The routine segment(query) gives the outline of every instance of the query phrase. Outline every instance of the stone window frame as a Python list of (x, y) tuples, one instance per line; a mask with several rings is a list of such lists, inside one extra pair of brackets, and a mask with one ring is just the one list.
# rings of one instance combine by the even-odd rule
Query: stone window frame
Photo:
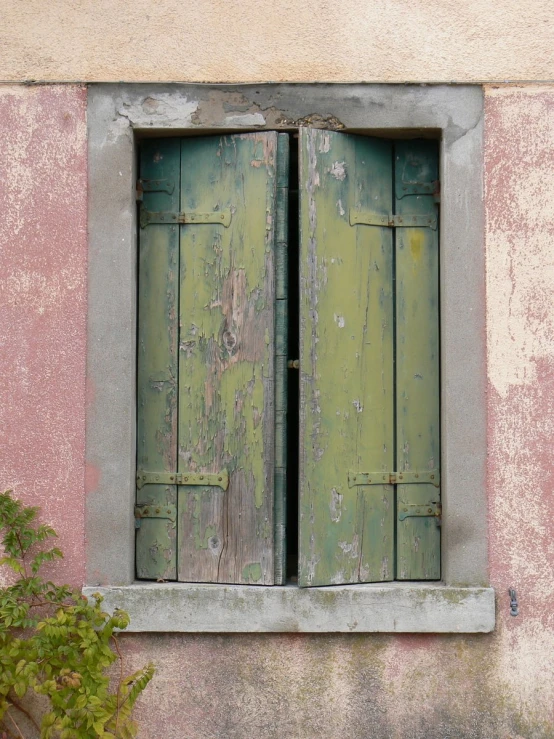
[[(480, 86), (341, 84), (202, 85), (194, 84), (96, 84), (88, 88), (89, 248), (87, 383), (88, 393), (86, 448), (88, 479), (92, 481), (86, 498), (86, 594), (103, 593), (107, 608), (122, 607), (131, 613), (130, 631), (185, 632), (491, 632), (495, 623), (494, 590), (488, 586), (486, 479), (486, 403), (484, 214), (483, 199), (483, 92)], [(135, 195), (136, 173), (136, 142), (140, 137), (273, 129), (291, 130), (303, 124), (394, 138), (407, 131), (440, 138), (441, 222), (441, 476), (443, 501), (442, 582), (399, 582), (307, 588), (299, 587), (136, 582), (134, 572), (135, 425), (137, 224)]]

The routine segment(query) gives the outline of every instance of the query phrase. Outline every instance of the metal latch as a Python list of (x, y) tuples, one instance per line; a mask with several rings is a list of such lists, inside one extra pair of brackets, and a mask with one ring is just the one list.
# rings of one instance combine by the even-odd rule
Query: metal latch
[(398, 519), (401, 521), (409, 517), (435, 517), (440, 520), (442, 511), (440, 503), (436, 503), (422, 504), (399, 504), (398, 511)]
[(139, 520), (147, 518), (152, 519), (164, 519), (176, 523), (177, 511), (176, 506), (171, 504), (153, 504), (149, 503), (147, 504), (136, 504), (134, 510), (135, 519)]
[(357, 211), (350, 208), (350, 225), (365, 225), (394, 228), (427, 227), (433, 230), (437, 230), (437, 218), (435, 214), (406, 214), (402, 215), (384, 214), (378, 214), (368, 211)]
[(143, 229), (152, 224), (160, 224), (164, 225), (177, 224), (220, 224), (226, 227), (230, 226), (232, 217), (231, 210), (217, 211), (203, 213), (189, 212), (172, 212), (168, 211), (158, 212), (147, 211), (142, 205), (140, 211), (140, 227)]
[(440, 472), (437, 468), (433, 470), (421, 471), (416, 472), (412, 471), (392, 472), (370, 472), (366, 473), (352, 472), (348, 472), (348, 486), (351, 488), (358, 485), (418, 484), (431, 484), (436, 487), (440, 487)]
[(137, 484), (137, 488), (141, 489), (144, 485), (153, 484), (167, 485), (219, 487), (226, 491), (229, 483), (229, 478), (227, 470), (223, 470), (217, 473), (208, 473), (186, 472), (177, 473), (173, 472), (151, 472), (139, 470), (136, 477)]

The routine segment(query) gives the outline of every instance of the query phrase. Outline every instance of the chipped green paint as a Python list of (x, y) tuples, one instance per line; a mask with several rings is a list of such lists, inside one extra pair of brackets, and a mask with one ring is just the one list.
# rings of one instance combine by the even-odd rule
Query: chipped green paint
[[(403, 228), (396, 230), (396, 447), (398, 470), (431, 470), (440, 466), (439, 348), (439, 266), (438, 231), (427, 228)], [(435, 517), (425, 517), (410, 517), (397, 521), (397, 578), (404, 580), (440, 579), (440, 528)], [(432, 194), (404, 194), (400, 183), (432, 182), (438, 179), (437, 144), (433, 141), (402, 141), (395, 144), (396, 214), (433, 214), (437, 209)], [(440, 490), (430, 484), (397, 485), (397, 510), (406, 505), (425, 506), (440, 500)]]
[(258, 583), (262, 576), (262, 568), (260, 563), (252, 563), (244, 566), (242, 573), (243, 581), (253, 583)]
[[(174, 472), (177, 464), (177, 402), (178, 284), (179, 264), (178, 227), (174, 225), (151, 225), (141, 231), (139, 246), (138, 305), (137, 433), (137, 468)], [(138, 578), (176, 580), (176, 540), (175, 525), (166, 519), (142, 519), (137, 531), (136, 552), (136, 569)], [(174, 184), (172, 192), (152, 191), (144, 192), (144, 206), (150, 210), (179, 210), (180, 146), (179, 140), (165, 139), (157, 141), (146, 141), (141, 145), (140, 164), (141, 177), (148, 180), (165, 179)], [(137, 504), (177, 504), (176, 485), (148, 485), (137, 491)]]
[(391, 229), (350, 225), (349, 208), (388, 214), (392, 209), (392, 148), (389, 142), (326, 131), (301, 129), (300, 134), (300, 252), (300, 357), (301, 379), (300, 414), (300, 531), (299, 585), (304, 586), (390, 580), (394, 575), (394, 502), (392, 485), (348, 487), (348, 470), (392, 470), (394, 460), (393, 427), (393, 242)]
[(260, 562), (260, 584), (274, 583), (273, 561), (274, 327), (274, 232), (276, 185), (276, 133), (257, 133), (181, 140), (181, 212), (232, 210), (231, 226), (189, 224), (181, 227), (180, 244), (181, 271), (179, 312), (180, 328), (179, 352), (178, 469), (212, 472), (228, 468), (230, 479), (228, 491), (202, 487), (200, 496), (184, 487), (179, 489), (179, 537), (178, 576), (179, 581), (245, 583), (243, 571), (247, 563)]

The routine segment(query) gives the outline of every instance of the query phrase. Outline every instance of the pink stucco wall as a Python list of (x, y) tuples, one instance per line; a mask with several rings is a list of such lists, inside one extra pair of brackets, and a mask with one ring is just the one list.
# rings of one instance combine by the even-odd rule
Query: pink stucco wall
[(0, 86), (0, 441), (0, 488), (13, 487), (19, 497), (44, 507), (44, 515), (60, 535), (66, 557), (64, 572), (66, 579), (78, 585), (83, 580), (84, 511), (84, 391), (86, 340), (87, 188), (86, 131), (86, 89), (75, 86), (38, 87)]
[[(554, 403), (554, 86), (486, 89), (485, 199), (486, 207), (489, 505), (491, 583), (498, 593), (497, 628), (493, 634), (460, 636), (386, 635), (126, 635), (123, 640), (130, 666), (152, 658), (159, 669), (139, 708), (143, 739), (192, 739), (258, 737), (331, 738), (522, 739), (554, 736), (554, 535), (552, 518)], [(82, 582), (83, 554), (86, 221), (85, 90), (75, 86), (0, 88), (0, 213), (0, 344), (0, 432), (1, 436), (0, 482), (40, 505), (59, 532), (67, 559), (58, 572), (76, 583)], [(518, 589), (521, 616), (510, 618), (507, 587)]]

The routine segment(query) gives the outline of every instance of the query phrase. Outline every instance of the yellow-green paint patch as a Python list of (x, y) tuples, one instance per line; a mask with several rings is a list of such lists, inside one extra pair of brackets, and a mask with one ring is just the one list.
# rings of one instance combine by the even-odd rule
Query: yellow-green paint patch
[(242, 575), (244, 581), (258, 583), (262, 576), (262, 569), (260, 563), (252, 563), (247, 565), (243, 568)]

